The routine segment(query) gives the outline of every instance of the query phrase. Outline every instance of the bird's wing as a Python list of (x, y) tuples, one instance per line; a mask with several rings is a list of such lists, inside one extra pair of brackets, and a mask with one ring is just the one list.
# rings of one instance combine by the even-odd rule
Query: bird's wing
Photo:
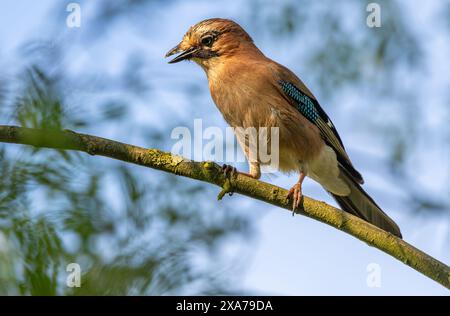
[(290, 81), (280, 80), (278, 83), (280, 88), (291, 104), (295, 106), (298, 111), (312, 123), (316, 125), (320, 131), (322, 138), (336, 153), (338, 161), (358, 183), (364, 183), (363, 179), (361, 175), (353, 166), (346, 152), (341, 139), (334, 125), (317, 101), (301, 82), (296, 85)]

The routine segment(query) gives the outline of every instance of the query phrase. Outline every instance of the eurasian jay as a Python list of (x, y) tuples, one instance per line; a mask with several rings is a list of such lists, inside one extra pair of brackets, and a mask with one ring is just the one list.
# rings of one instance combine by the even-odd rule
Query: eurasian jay
[[(363, 179), (350, 160), (335, 126), (312, 93), (297, 76), (288, 69), (265, 56), (255, 45), (248, 33), (239, 25), (231, 20), (215, 18), (202, 21), (189, 28), (181, 42), (167, 53), (165, 57), (181, 53), (168, 63), (174, 63), (184, 60), (192, 60), (201, 66), (206, 73), (212, 98), (228, 124), (233, 127), (277, 127), (279, 131), (279, 170), (283, 172), (295, 172), (299, 174), (299, 180), (289, 191), (288, 198), (292, 200), (293, 211), (299, 206), (302, 196), (302, 184), (306, 175), (321, 184), (326, 191), (330, 193), (343, 210), (359, 217), (401, 238), (400, 229), (362, 188)], [(256, 160), (249, 161), (249, 176), (257, 179), (261, 176), (260, 161)], [(243, 148), (244, 153), (248, 156), (247, 142), (237, 135), (238, 141)]]

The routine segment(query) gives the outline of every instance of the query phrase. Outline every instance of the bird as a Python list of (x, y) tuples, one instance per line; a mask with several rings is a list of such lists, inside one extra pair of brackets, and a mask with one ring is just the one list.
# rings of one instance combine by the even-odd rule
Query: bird
[[(287, 199), (292, 201), (293, 212), (299, 207), (303, 197), (302, 186), (305, 177), (309, 177), (320, 184), (335, 200), (342, 210), (358, 217), (400, 238), (402, 235), (398, 226), (378, 205), (361, 186), (364, 182), (362, 175), (356, 169), (352, 163), (334, 124), (319, 103), (317, 99), (300, 78), (287, 68), (267, 57), (255, 44), (251, 36), (237, 23), (229, 19), (219, 18), (210, 18), (202, 21), (190, 27), (179, 44), (167, 52), (166, 57), (178, 54), (168, 62), (172, 64), (185, 60), (193, 61), (205, 71), (212, 99), (227, 123), (232, 127), (279, 128), (279, 159), (278, 170), (285, 173), (296, 173), (300, 177), (287, 195)], [(261, 161), (257, 158), (249, 160), (249, 173), (232, 170), (256, 179), (261, 178)], [(236, 133), (237, 140), (248, 159), (249, 154), (248, 139)], [(225, 172), (230, 172), (230, 166), (223, 165)]]

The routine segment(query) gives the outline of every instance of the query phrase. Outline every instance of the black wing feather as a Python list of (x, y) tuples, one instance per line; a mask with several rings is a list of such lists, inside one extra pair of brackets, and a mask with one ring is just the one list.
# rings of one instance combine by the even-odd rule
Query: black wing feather
[(312, 98), (304, 93), (291, 82), (284, 81), (280, 81), (279, 84), (286, 95), (290, 98), (297, 109), (302, 115), (319, 128), (322, 137), (326, 144), (332, 148), (336, 153), (338, 162), (341, 164), (358, 183), (363, 183), (363, 179), (361, 175), (353, 166), (346, 152), (342, 141), (333, 123), (315, 98)]

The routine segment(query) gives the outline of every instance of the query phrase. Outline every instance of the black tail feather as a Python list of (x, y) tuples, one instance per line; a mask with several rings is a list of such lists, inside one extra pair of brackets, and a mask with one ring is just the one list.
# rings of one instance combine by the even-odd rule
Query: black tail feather
[(402, 235), (398, 226), (376, 203), (363, 189), (355, 180), (344, 168), (340, 168), (341, 172), (339, 177), (350, 187), (351, 193), (347, 196), (339, 196), (329, 192), (343, 210), (361, 218), (370, 223), (397, 236), (402, 239)]

